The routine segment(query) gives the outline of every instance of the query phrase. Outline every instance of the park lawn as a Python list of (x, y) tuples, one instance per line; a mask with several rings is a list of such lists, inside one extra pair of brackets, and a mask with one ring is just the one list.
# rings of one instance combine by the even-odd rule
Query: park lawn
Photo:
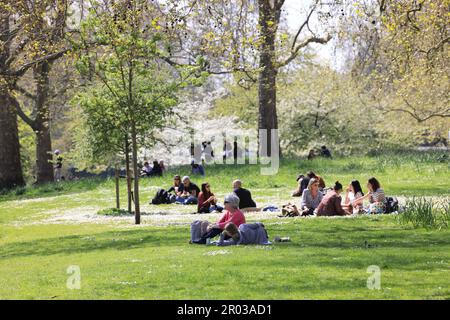
[[(347, 218), (278, 218), (271, 212), (264, 217), (249, 215), (248, 222), (259, 220), (264, 222), (272, 239), (275, 235), (291, 237), (292, 242), (262, 246), (224, 247), (189, 245), (189, 222), (211, 216), (190, 215), (196, 208), (189, 206), (152, 206), (147, 203), (159, 187), (168, 187), (173, 173), (188, 174), (188, 166), (171, 170), (165, 178), (142, 179), (141, 188), (143, 223), (139, 226), (133, 225), (133, 217), (92, 219), (97, 210), (114, 206), (114, 186), (112, 181), (88, 180), (21, 189), (0, 196), (0, 299), (409, 299), (450, 299), (450, 229), (436, 230), (414, 229), (398, 224), (394, 215)], [(258, 166), (208, 166), (206, 179), (192, 179), (198, 183), (208, 180), (220, 198), (230, 191), (232, 178), (241, 178), (253, 194), (258, 204), (274, 203), (278, 205), (299, 199), (290, 197), (297, 174), (311, 169), (323, 176), (328, 185), (338, 179), (344, 183), (356, 178), (363, 182), (373, 175), (379, 179), (388, 194), (400, 196), (434, 196), (441, 198), (450, 196), (450, 169), (448, 160), (439, 162), (441, 154), (389, 155), (374, 157), (352, 157), (329, 160), (284, 160), (276, 176), (260, 176)], [(70, 265), (80, 266), (82, 287), (78, 290), (69, 290), (65, 284), (70, 276), (66, 271)], [(369, 290), (366, 285), (369, 275), (367, 268), (374, 265), (381, 269), (381, 290)]]
[[(400, 227), (393, 216), (366, 217), (355, 218), (273, 219), (265, 222), (270, 236), (290, 236), (293, 242), (262, 246), (221, 247), (188, 244), (189, 226), (155, 227), (131, 227), (83, 224), (79, 225), (33, 225), (20, 228), (3, 227), (0, 243), (0, 299), (7, 299), (450, 299), (450, 230), (432, 231)], [(71, 290), (65, 286), (69, 276), (66, 269), (71, 265), (79, 265), (81, 273), (81, 289)], [(369, 290), (366, 285), (369, 275), (367, 268), (373, 264), (381, 269), (381, 289)]]

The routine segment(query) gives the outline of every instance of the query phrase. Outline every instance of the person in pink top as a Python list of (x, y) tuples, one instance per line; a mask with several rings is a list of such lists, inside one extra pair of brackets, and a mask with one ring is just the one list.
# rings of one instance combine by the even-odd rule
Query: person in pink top
[(225, 197), (224, 204), (225, 210), (223, 215), (219, 221), (215, 224), (211, 224), (207, 227), (206, 234), (202, 236), (199, 240), (193, 241), (193, 243), (200, 244), (205, 244), (208, 238), (213, 238), (221, 234), (225, 227), (229, 223), (233, 223), (238, 227), (242, 224), (246, 223), (245, 216), (239, 208), (239, 198), (234, 194), (230, 194)]

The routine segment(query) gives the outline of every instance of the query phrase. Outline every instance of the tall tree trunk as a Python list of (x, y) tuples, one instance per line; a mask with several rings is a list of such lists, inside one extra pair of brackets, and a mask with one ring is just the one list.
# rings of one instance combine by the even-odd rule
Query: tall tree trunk
[[(22, 170), (20, 155), (20, 145), (18, 133), (17, 114), (17, 106), (18, 102), (10, 95), (8, 85), (3, 83), (0, 86), (0, 189), (9, 189), (18, 186), (23, 186), (25, 183)], [(10, 58), (10, 44), (7, 46), (10, 28), (9, 24), (10, 20), (10, 16), (2, 11), (0, 14), (0, 40), (2, 47), (0, 51), (0, 74), (6, 73), (7, 69), (6, 61)]]
[(119, 181), (120, 183), (119, 174), (119, 169), (117, 163), (115, 166), (115, 182), (116, 200), (116, 208), (119, 209), (120, 209), (120, 190)]
[(267, 155), (270, 156), (272, 147), (271, 144), (272, 139), (271, 134), (271, 129), (278, 129), (278, 123), (276, 105), (276, 82), (278, 70), (276, 65), (275, 44), (276, 35), (279, 18), (279, 13), (277, 8), (272, 6), (269, 0), (259, 0), (259, 24), (262, 41), (259, 50), (259, 66), (261, 70), (259, 75), (258, 100), (259, 109), (258, 128), (267, 130)]
[(132, 193), (131, 186), (130, 167), (130, 148), (129, 144), (128, 137), (126, 137), (125, 142), (125, 151), (126, 171), (127, 190), (128, 208), (128, 212), (131, 213), (132, 211)]
[(52, 162), (52, 149), (50, 129), (50, 119), (47, 101), (49, 89), (49, 74), (50, 66), (48, 62), (42, 62), (34, 69), (34, 77), (37, 83), (36, 98), (35, 102), (36, 118), (34, 122), (34, 129), (36, 133), (37, 183), (54, 182), (54, 175)]
[(134, 192), (135, 214), (135, 222), (136, 224), (140, 224), (140, 212), (139, 191), (139, 175), (137, 163), (137, 147), (136, 130), (133, 122), (131, 130), (132, 146), (132, 158), (133, 162), (134, 180)]
[(0, 189), (10, 189), (19, 186), (25, 185), (22, 169), (20, 155), (20, 146), (18, 133), (16, 101), (12, 100), (15, 99), (9, 95), (4, 88), (0, 88)]

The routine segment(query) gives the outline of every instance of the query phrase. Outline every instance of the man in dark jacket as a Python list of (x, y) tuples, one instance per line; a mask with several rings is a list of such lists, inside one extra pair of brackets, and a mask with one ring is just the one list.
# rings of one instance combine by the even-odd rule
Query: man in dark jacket
[(253, 200), (251, 196), (251, 192), (249, 190), (242, 188), (242, 183), (240, 180), (237, 180), (233, 181), (233, 186), (234, 192), (239, 198), (240, 199), (239, 204), (239, 208), (243, 211), (258, 211), (261, 209), (256, 207), (256, 203)]

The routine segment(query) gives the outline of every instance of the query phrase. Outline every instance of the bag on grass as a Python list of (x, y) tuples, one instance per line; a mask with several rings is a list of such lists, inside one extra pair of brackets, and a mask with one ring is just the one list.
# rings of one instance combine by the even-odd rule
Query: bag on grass
[(205, 235), (207, 232), (207, 228), (209, 224), (209, 222), (207, 221), (196, 220), (191, 223), (190, 231), (191, 235), (191, 241), (194, 242), (199, 241), (203, 235)]
[(155, 196), (152, 200), (151, 203), (155, 205), (164, 204), (168, 203), (168, 201), (169, 195), (166, 190), (162, 189), (158, 190)]
[(171, 204), (176, 202), (176, 200), (177, 196), (173, 194), (168, 194), (168, 204)]
[(399, 208), (398, 199), (395, 197), (386, 197), (386, 200), (385, 213), (392, 213), (399, 210)]

